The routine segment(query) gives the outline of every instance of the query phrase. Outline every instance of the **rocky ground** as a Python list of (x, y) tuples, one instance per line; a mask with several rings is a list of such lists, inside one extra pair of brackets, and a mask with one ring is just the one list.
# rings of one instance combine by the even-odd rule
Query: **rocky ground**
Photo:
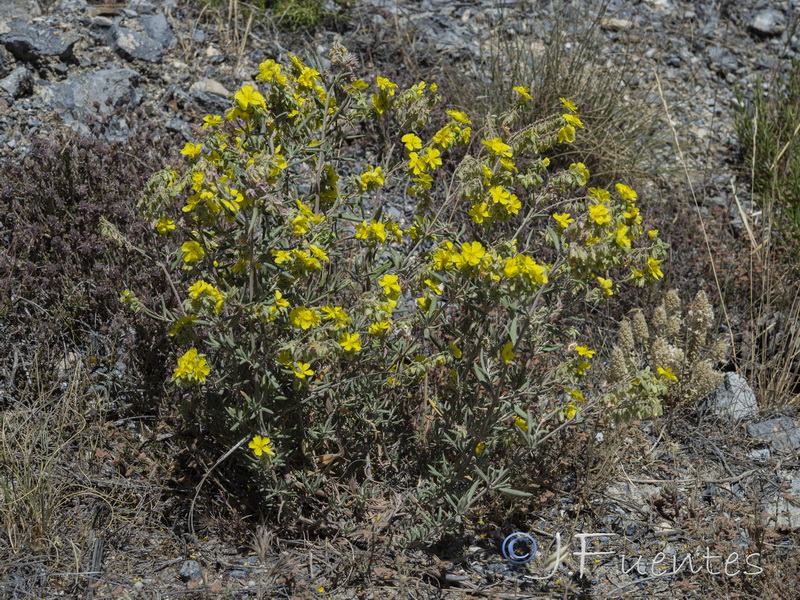
[[(650, 423), (623, 433), (607, 450), (613, 467), (602, 489), (568, 489), (527, 520), (527, 530), (535, 533), (544, 555), (559, 555), (557, 531), (570, 552), (581, 550), (578, 532), (603, 531), (602, 550), (612, 552), (582, 572), (575, 558), (556, 567), (551, 579), (535, 581), (553, 568), (537, 561), (521, 568), (510, 565), (497, 550), (511, 524), (475, 525), (457, 550), (447, 547), (439, 553), (393, 553), (380, 529), (373, 527), (358, 544), (343, 538), (331, 541), (268, 540), (267, 534), (235, 544), (229, 538), (193, 538), (180, 528), (119, 543), (107, 539), (108, 552), (95, 562), (90, 593), (97, 597), (183, 597), (198, 589), (224, 597), (388, 598), (393, 597), (727, 597), (734, 592), (753, 598), (782, 579), (785, 598), (800, 596), (797, 530), (800, 525), (800, 422), (794, 405), (779, 411), (762, 411), (747, 381), (731, 372), (688, 432)], [(0, 0), (0, 156), (24, 156), (33, 135), (51, 136), (63, 126), (122, 143), (148, 129), (181, 145), (194, 137), (192, 127), (206, 114), (225, 111), (232, 91), (253, 78), (261, 60), (326, 49), (338, 35), (372, 73), (402, 73), (411, 57), (434, 78), (445, 69), (473, 72), (493, 34), (517, 36), (540, 48), (546, 41), (560, 3), (499, 0), (364, 0), (344, 6), (331, 2), (325, 6), (332, 14), (315, 33), (287, 34), (257, 20), (252, 24), (186, 0), (129, 0), (125, 2)], [(787, 69), (800, 52), (797, 2), (763, 0), (690, 2), (663, 0), (591, 2), (569, 2), (571, 14), (589, 20), (599, 13), (605, 60), (626, 69), (631, 102), (650, 102), (665, 109), (664, 123), (675, 128), (679, 152), (670, 130), (649, 160), (665, 167), (643, 187), (655, 223), (661, 217), (664, 230), (688, 228), (696, 208), (734, 253), (747, 244), (745, 223), (757, 229), (760, 223), (738, 155), (733, 119), (737, 88), (744, 95), (760, 93), (759, 80)], [(50, 575), (42, 564), (0, 570), (4, 593), (21, 599)], [(689, 578), (657, 577), (683, 561), (688, 553), (703, 567)], [(724, 539), (729, 551), (724, 558), (707, 559), (707, 545)], [(645, 556), (636, 568), (620, 568), (619, 555)], [(759, 575), (744, 559), (757, 552), (761, 558)], [(366, 560), (370, 568), (365, 578), (350, 577)], [(36, 595), (59, 594), (59, 588), (42, 585)], [(646, 449), (633, 459), (630, 448)], [(686, 210), (665, 209), (679, 202)], [(84, 556), (75, 571), (88, 567)]]

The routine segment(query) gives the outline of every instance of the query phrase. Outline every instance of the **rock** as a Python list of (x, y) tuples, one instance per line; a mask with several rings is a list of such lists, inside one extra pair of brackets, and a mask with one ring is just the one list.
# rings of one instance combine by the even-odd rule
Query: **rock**
[(0, 81), (0, 88), (8, 94), (11, 98), (16, 99), (32, 93), (33, 89), (33, 78), (31, 72), (24, 66), (18, 66), (6, 77)]
[(786, 28), (786, 18), (784, 14), (777, 10), (769, 8), (754, 14), (749, 25), (750, 30), (759, 35), (769, 37), (780, 35)]
[(757, 413), (758, 407), (754, 392), (750, 387), (745, 378), (735, 373), (725, 373), (725, 380), (711, 394), (707, 402), (707, 406), (720, 417), (735, 422), (749, 417)]
[(0, 22), (9, 22), (15, 19), (28, 19), (32, 17), (39, 17), (42, 13), (41, 8), (36, 0), (0, 0)]
[(189, 93), (192, 94), (199, 92), (200, 93), (212, 94), (221, 97), (228, 98), (232, 95), (230, 91), (225, 88), (221, 83), (215, 80), (207, 78), (203, 78), (192, 84), (189, 89)]
[(784, 474), (784, 478), (788, 485), (788, 490), (786, 490), (777, 497), (766, 501), (763, 505), (763, 510), (767, 512), (777, 528), (791, 530), (800, 529), (800, 474), (791, 475), (789, 474)]
[(185, 581), (188, 581), (201, 578), (202, 576), (201, 568), (199, 562), (195, 560), (185, 560), (182, 564), (177, 574)]
[(74, 77), (62, 82), (42, 82), (42, 99), (44, 103), (61, 111), (68, 120), (79, 120), (86, 111), (108, 117), (116, 109), (133, 110), (141, 101), (142, 95), (138, 88), (139, 73), (133, 69), (107, 69)]
[(761, 462), (765, 462), (770, 459), (771, 454), (768, 448), (758, 449), (752, 451), (748, 454), (748, 458), (754, 461)]
[(152, 39), (160, 43), (165, 48), (170, 48), (175, 45), (176, 39), (169, 24), (165, 15), (161, 13), (141, 16), (139, 20), (146, 34)]
[(633, 22), (627, 19), (615, 18), (604, 18), (606, 19), (601, 19), (600, 24), (603, 29), (610, 31), (616, 32), (629, 31), (633, 26)]
[(79, 39), (77, 35), (69, 33), (62, 33), (54, 28), (41, 25), (30, 25), (20, 20), (11, 21), (10, 32), (0, 35), (0, 42), (16, 59), (24, 62), (33, 63), (47, 57), (57, 57), (63, 60), (71, 60), (73, 47)]
[(162, 61), (164, 48), (161, 43), (145, 35), (125, 27), (115, 27), (111, 29), (109, 46), (121, 56), (127, 60), (142, 60), (157, 63)]
[(752, 438), (769, 442), (775, 450), (790, 452), (800, 447), (800, 429), (791, 418), (784, 416), (748, 426), (748, 433)]

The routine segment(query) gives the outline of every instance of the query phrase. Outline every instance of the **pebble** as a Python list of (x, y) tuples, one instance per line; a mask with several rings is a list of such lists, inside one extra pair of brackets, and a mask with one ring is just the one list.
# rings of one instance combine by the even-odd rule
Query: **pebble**
[(756, 13), (753, 17), (749, 25), (750, 30), (757, 34), (764, 36), (776, 36), (781, 34), (786, 28), (786, 18), (784, 14), (775, 9), (769, 8)]

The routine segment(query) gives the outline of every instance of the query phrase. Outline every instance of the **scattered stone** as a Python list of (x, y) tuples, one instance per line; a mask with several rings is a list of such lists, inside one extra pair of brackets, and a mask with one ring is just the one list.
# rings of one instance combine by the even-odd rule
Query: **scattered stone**
[(177, 574), (185, 581), (188, 581), (201, 578), (202, 576), (201, 568), (199, 562), (195, 560), (185, 560), (182, 564)]
[(6, 77), (0, 81), (0, 88), (9, 95), (13, 100), (31, 94), (33, 90), (33, 78), (31, 72), (24, 66), (18, 66)]
[(735, 422), (753, 416), (758, 410), (755, 394), (748, 384), (746, 379), (739, 374), (727, 372), (722, 384), (713, 391), (708, 399), (707, 406), (719, 416), (729, 421)]
[(772, 8), (768, 8), (753, 15), (752, 19), (749, 25), (749, 29), (755, 33), (762, 36), (771, 37), (779, 35), (786, 29), (786, 18), (784, 14)]
[(627, 19), (615, 18), (607, 18), (600, 21), (601, 27), (609, 31), (617, 32), (628, 31), (633, 27), (633, 22)]
[(800, 474), (785, 474), (784, 478), (788, 484), (788, 490), (784, 491), (775, 498), (766, 501), (763, 505), (763, 510), (767, 512), (770, 516), (770, 520), (773, 521), (777, 529), (791, 530), (800, 529)]
[(15, 19), (28, 19), (32, 17), (37, 17), (41, 15), (41, 8), (36, 0), (0, 0), (0, 22), (9, 22)]
[(754, 461), (761, 462), (765, 462), (770, 459), (771, 454), (768, 448), (758, 449), (754, 450), (748, 454), (748, 458)]
[(57, 57), (63, 60), (69, 60), (73, 58), (72, 51), (79, 38), (76, 34), (58, 32), (55, 28), (42, 25), (28, 25), (25, 21), (15, 20), (10, 23), (10, 32), (0, 35), (0, 42), (16, 59), (24, 62), (33, 63), (47, 57)]
[(752, 438), (769, 442), (778, 451), (792, 452), (800, 447), (800, 429), (791, 418), (784, 416), (748, 426), (748, 433)]
[(132, 110), (141, 102), (142, 96), (137, 87), (139, 74), (136, 70), (124, 69), (107, 69), (74, 77), (64, 82), (42, 82), (41, 98), (43, 103), (61, 111), (68, 120), (79, 120), (84, 112), (108, 116), (116, 109)]
[(110, 47), (127, 60), (142, 60), (157, 63), (163, 61), (163, 56), (164, 48), (161, 43), (145, 35), (125, 27), (113, 27), (110, 33)]
[(247, 572), (243, 570), (239, 569), (233, 569), (228, 572), (229, 575), (234, 578), (239, 579), (243, 579), (247, 576)]
[(165, 48), (170, 48), (175, 45), (176, 39), (169, 24), (165, 15), (161, 13), (156, 14), (150, 14), (141, 16), (139, 20), (146, 34), (152, 39), (160, 43)]
[(200, 93), (212, 94), (221, 97), (228, 98), (232, 95), (230, 91), (225, 88), (221, 83), (215, 80), (207, 78), (203, 78), (192, 84), (189, 89), (189, 93), (192, 94), (199, 92)]

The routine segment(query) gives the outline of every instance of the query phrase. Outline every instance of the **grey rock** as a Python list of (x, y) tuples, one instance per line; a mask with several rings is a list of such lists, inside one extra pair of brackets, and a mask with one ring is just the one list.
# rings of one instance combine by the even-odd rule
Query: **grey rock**
[(202, 574), (200, 564), (195, 560), (185, 560), (182, 564), (178, 572), (179, 576), (185, 581), (201, 578)]
[(202, 93), (211, 94), (225, 98), (229, 98), (232, 94), (227, 88), (218, 81), (208, 78), (203, 78), (193, 83), (189, 89), (189, 93), (193, 94), (198, 92)]
[(229, 575), (234, 578), (238, 579), (242, 579), (246, 578), (248, 574), (247, 571), (239, 569), (233, 569), (228, 572)]
[(148, 0), (128, 0), (128, 5), (131, 9), (136, 10), (140, 14), (144, 15), (149, 14), (153, 14), (156, 10), (156, 5)]
[(152, 39), (160, 43), (165, 48), (170, 48), (174, 46), (176, 42), (176, 38), (172, 31), (171, 27), (164, 13), (144, 15), (140, 17), (139, 21), (147, 35)]
[(9, 22), (15, 19), (28, 19), (32, 17), (36, 17), (42, 14), (41, 8), (36, 0), (0, 0), (0, 22)]
[(790, 452), (800, 447), (800, 427), (796, 425), (792, 419), (785, 416), (784, 416), (748, 426), (748, 433), (752, 438), (760, 440), (768, 441), (776, 450)]
[(111, 29), (109, 40), (109, 46), (121, 56), (127, 60), (142, 60), (157, 63), (163, 60), (164, 47), (158, 42), (148, 36), (125, 27), (115, 27)]
[(74, 77), (62, 82), (42, 82), (42, 102), (61, 111), (68, 121), (80, 119), (83, 113), (88, 112), (108, 116), (116, 109), (133, 110), (141, 101), (142, 95), (138, 87), (139, 73), (133, 69), (107, 69)]
[(771, 454), (768, 448), (758, 449), (752, 451), (748, 454), (748, 458), (754, 461), (761, 462), (765, 462), (770, 459)]
[(796, 474), (787, 476), (788, 489), (776, 497), (767, 501), (763, 505), (763, 510), (770, 515), (770, 520), (773, 521), (778, 529), (786, 529), (791, 530), (800, 529), (800, 474)]
[(711, 394), (708, 400), (707, 405), (711, 410), (721, 417), (733, 422), (748, 418), (757, 413), (758, 407), (754, 392), (750, 387), (745, 378), (735, 373), (725, 373), (725, 380)]
[(71, 60), (73, 47), (79, 38), (74, 34), (60, 32), (54, 28), (42, 25), (29, 25), (25, 22), (20, 20), (11, 21), (10, 32), (0, 35), (0, 43), (18, 60), (29, 63), (38, 61), (46, 57), (57, 57), (63, 60)]
[(618, 32), (630, 30), (633, 27), (634, 23), (628, 19), (614, 18), (607, 18), (601, 20), (600, 24), (602, 28), (609, 31)]
[(24, 66), (18, 66), (6, 77), (0, 81), (0, 88), (8, 94), (11, 98), (16, 99), (32, 93), (33, 89), (33, 78), (31, 72)]
[(754, 14), (749, 25), (750, 30), (759, 35), (770, 37), (780, 35), (786, 28), (786, 18), (784, 14), (777, 10), (769, 8), (761, 11)]
[(715, 45), (709, 47), (707, 53), (710, 63), (715, 70), (724, 72), (735, 71), (739, 66), (739, 61), (733, 53), (725, 47)]
[(200, 110), (207, 113), (218, 114), (224, 113), (226, 111), (230, 108), (230, 102), (222, 97), (212, 94), (200, 92), (195, 92), (190, 95), (192, 103), (197, 106)]

